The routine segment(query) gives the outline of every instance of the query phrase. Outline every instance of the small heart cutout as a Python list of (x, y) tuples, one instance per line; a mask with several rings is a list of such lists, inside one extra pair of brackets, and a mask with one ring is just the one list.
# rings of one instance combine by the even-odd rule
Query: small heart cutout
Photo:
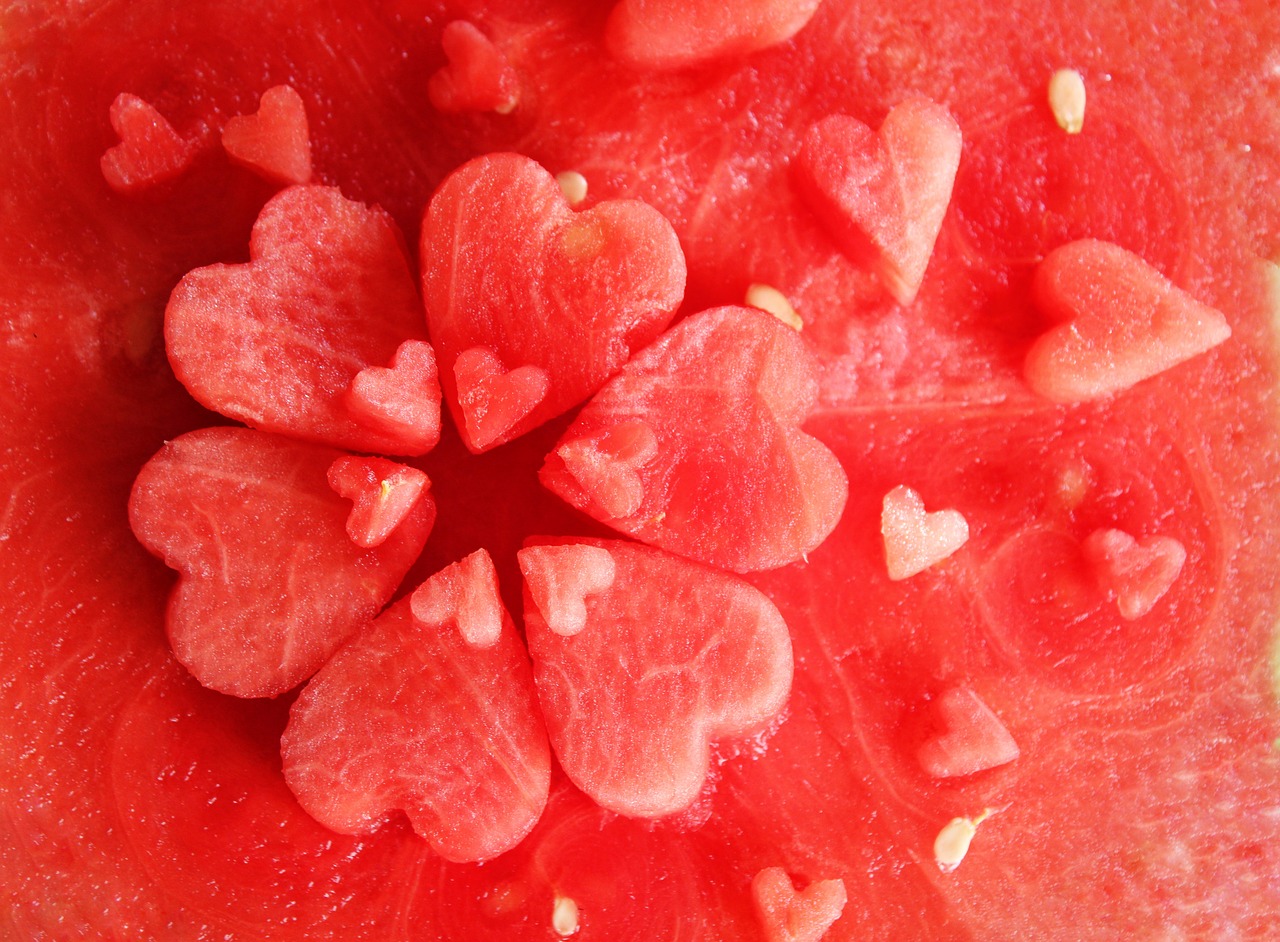
[(112, 104), (108, 115), (112, 126), (121, 142), (107, 150), (101, 158), (101, 169), (108, 185), (120, 194), (131, 194), (173, 179), (183, 173), (191, 165), (199, 144), (181, 137), (167, 120), (147, 101), (128, 93), (120, 93)]
[(520, 89), (518, 76), (498, 47), (472, 23), (460, 20), (448, 23), (442, 32), (441, 41), (448, 63), (431, 76), (428, 85), (428, 95), (434, 107), (444, 113), (453, 114), (471, 111), (481, 112), (490, 111), (505, 115), (511, 113), (518, 105)]
[(172, 293), (165, 314), (166, 349), (177, 377), (204, 406), (256, 428), (363, 451), (398, 453), (403, 440), (361, 420), (349, 411), (347, 391), (361, 370), (389, 363), (404, 339), (425, 339), (421, 308), (398, 230), (385, 211), (345, 199), (337, 189), (317, 186), (285, 188), (265, 205), (253, 228), (249, 264), (217, 264), (188, 272)]
[(480, 550), (442, 570), (416, 590), (411, 598), (414, 617), (425, 623), (439, 626), (454, 625), (467, 644), (477, 648), (488, 648), (497, 643), (502, 632), (505, 610), (499, 594), (496, 571), (487, 552)]
[(167, 612), (167, 627), (174, 654), (204, 686), (240, 697), (275, 697), (306, 679), (388, 601), (422, 549), (434, 521), (435, 507), (429, 496), (422, 495), (378, 547), (366, 549), (350, 540), (346, 527), (350, 506), (328, 486), (329, 469), (345, 456), (335, 450), (241, 428), (217, 427), (189, 433), (166, 444), (139, 472), (129, 502), (130, 524), (141, 543), (180, 574)]
[(687, 318), (637, 356), (584, 407), (544, 464), (540, 477), (546, 487), (574, 506), (611, 527), (669, 551), (739, 573), (788, 565), (821, 544), (839, 520), (847, 494), (847, 480), (837, 460), (824, 446), (800, 430), (818, 395), (813, 362), (799, 335), (767, 313), (740, 308), (718, 308)]
[(464, 441), (473, 452), (480, 452), (491, 446), (510, 440), (512, 430), (531, 414), (547, 396), (550, 384), (546, 371), (536, 366), (528, 365), (507, 371), (493, 351), (487, 348), (477, 347), (461, 352), (455, 361), (454, 372), (457, 404), (463, 417)]
[(949, 203), (963, 143), (959, 126), (944, 107), (921, 97), (910, 98), (891, 110), (877, 134), (851, 116), (833, 115), (811, 126), (804, 139), (795, 177), (798, 189), (843, 252), (856, 264), (874, 264), (886, 289), (900, 305), (911, 304), (919, 290)]
[[(347, 644), (312, 679), (293, 706), (281, 743), (284, 778), (304, 809), (328, 828), (348, 835), (372, 832), (396, 810), (403, 810), (414, 830), (440, 855), (454, 862), (485, 861), (517, 845), (540, 817), (549, 793), (550, 752), (536, 701), (528, 658), (510, 617), (499, 607), (500, 637), (480, 649), (443, 624), (419, 620), (406, 599), (391, 608)], [(432, 577), (414, 594), (431, 593)], [(496, 584), (484, 593), (497, 598)]]
[(607, 548), (580, 544), (525, 547), (517, 555), (527, 589), (543, 620), (551, 631), (566, 637), (579, 633), (586, 625), (588, 618), (587, 600), (612, 586), (617, 569)]
[(382, 544), (392, 532), (406, 520), (429, 486), (427, 476), (419, 470), (379, 458), (344, 456), (335, 460), (328, 471), (327, 478), (331, 488), (341, 496), (354, 503), (346, 524), (347, 535), (359, 546), (369, 548)]
[(232, 160), (273, 182), (286, 185), (308, 183), (312, 175), (311, 150), (305, 105), (300, 95), (289, 84), (271, 87), (261, 96), (259, 110), (254, 114), (231, 117), (222, 133), (222, 145)]
[(798, 892), (784, 869), (780, 867), (769, 867), (758, 872), (752, 882), (752, 895), (758, 921), (767, 942), (818, 942), (840, 916), (847, 901), (847, 892), (842, 879), (816, 881), (808, 885), (803, 892)]
[(920, 494), (909, 488), (899, 485), (883, 498), (881, 527), (889, 579), (899, 581), (911, 577), (951, 556), (967, 541), (969, 534), (968, 524), (962, 514), (954, 510), (927, 512)]
[(410, 340), (400, 344), (389, 367), (369, 366), (357, 373), (346, 395), (346, 407), (353, 416), (368, 427), (397, 442), (386, 450), (394, 454), (421, 455), (433, 449), (439, 440), (441, 428), (441, 391), (434, 352), (427, 341)]
[(1100, 529), (1090, 534), (1083, 543), (1082, 550), (1099, 585), (1116, 600), (1121, 616), (1127, 620), (1134, 620), (1148, 614), (1174, 584), (1186, 560), (1186, 550), (1181, 542), (1171, 537), (1154, 536), (1140, 541), (1126, 532), (1116, 529)]
[(572, 782), (604, 808), (629, 816), (657, 818), (683, 811), (698, 797), (708, 773), (711, 743), (722, 738), (747, 736), (767, 728), (785, 704), (793, 675), (789, 630), (767, 596), (737, 577), (638, 545), (616, 541), (578, 540), (569, 545), (552, 543), (522, 550), (522, 566), (538, 559), (529, 552), (554, 548), (588, 561), (593, 585), (601, 585), (602, 558), (582, 554), (591, 547), (606, 550), (615, 570), (612, 581), (591, 593), (583, 627), (569, 637), (551, 627), (536, 596), (537, 580), (525, 584), (525, 624), (538, 692), (553, 749)]
[(730, 56), (743, 56), (788, 41), (807, 25), (819, 6), (821, 0), (748, 0), (731, 4), (709, 0), (623, 0), (614, 7), (606, 26), (605, 39), (607, 50), (615, 58), (639, 67), (666, 70), (683, 68)]
[(1232, 332), (1223, 315), (1191, 297), (1136, 255), (1116, 245), (1095, 240), (1079, 240), (1053, 250), (1038, 266), (1033, 283), (1033, 298), (1048, 318), (1062, 322), (1046, 331), (1031, 347), (1024, 363), (1024, 376), (1032, 389), (1055, 402), (1068, 403), (1096, 399), (1122, 391), (1205, 352), (1229, 338)]
[(495, 447), (560, 414), (589, 397), (638, 350), (656, 339), (672, 318), (683, 297), (686, 264), (672, 226), (655, 209), (635, 200), (606, 201), (582, 212), (571, 209), (556, 179), (533, 160), (513, 154), (493, 154), (468, 162), (447, 178), (433, 197), (424, 219), (422, 249), (423, 286), (431, 337), (439, 359), (445, 396), (467, 440), (465, 413), (455, 381), (455, 360), (473, 347), (490, 350), (500, 363), (528, 365), (544, 370), (549, 384), (544, 398), (511, 427), (481, 444), (469, 439), (472, 451)]
[(916, 754), (922, 767), (930, 775), (939, 778), (949, 778), (970, 775), (1012, 762), (1020, 756), (1019, 747), (995, 713), (967, 686), (947, 689), (936, 702), (937, 717), (943, 731), (925, 742)]
[(557, 447), (555, 453), (563, 463), (566, 471), (595, 505), (611, 518), (626, 518), (636, 513), (644, 502), (644, 482), (641, 472), (658, 454), (658, 440), (652, 429), (641, 420), (633, 420), (606, 429), (596, 437), (569, 440)]

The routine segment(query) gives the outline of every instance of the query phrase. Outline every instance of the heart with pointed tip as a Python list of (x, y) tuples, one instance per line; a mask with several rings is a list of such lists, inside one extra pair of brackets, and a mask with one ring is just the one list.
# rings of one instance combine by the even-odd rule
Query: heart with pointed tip
[(380, 458), (344, 456), (335, 460), (328, 470), (327, 479), (333, 491), (354, 503), (346, 524), (347, 535), (359, 546), (369, 548), (382, 544), (392, 532), (406, 520), (429, 487), (427, 476), (419, 470)]
[[(538, 692), (553, 749), (569, 778), (602, 807), (633, 817), (660, 817), (684, 811), (698, 796), (709, 772), (711, 742), (759, 733), (775, 719), (789, 696), (793, 665), (789, 633), (780, 613), (763, 593), (735, 576), (639, 545), (617, 541), (576, 540), (533, 545), (522, 551), (522, 565), (533, 563), (534, 578), (525, 580), (525, 623)], [(600, 556), (585, 556), (592, 587), (581, 629), (567, 636), (544, 617), (546, 582), (538, 583), (547, 568), (530, 551), (554, 554), (542, 558), (562, 572), (584, 561), (584, 550), (604, 549), (613, 564), (613, 578), (604, 586)]]
[(368, 427), (396, 440), (396, 446), (387, 450), (395, 454), (420, 455), (430, 451), (438, 443), (441, 429), (441, 392), (434, 353), (429, 343), (421, 340), (407, 340), (397, 349), (389, 367), (369, 366), (357, 373), (347, 391), (345, 404), (349, 412)]
[(520, 91), (519, 78), (500, 49), (475, 25), (465, 20), (449, 22), (442, 31), (441, 42), (448, 63), (432, 75), (428, 83), (428, 95), (433, 106), (439, 111), (450, 114), (472, 111), (508, 114), (518, 105)]
[(916, 755), (921, 765), (928, 774), (937, 778), (949, 778), (969, 775), (1006, 764), (1019, 758), (1020, 749), (1000, 719), (973, 690), (962, 686), (947, 689), (936, 702), (936, 714), (942, 730), (922, 744)]
[[(451, 174), (434, 194), (424, 218), (422, 240), (423, 292), (446, 399), (470, 449), (481, 452), (518, 436), (587, 399), (638, 350), (655, 340), (671, 319), (683, 296), (686, 272), (683, 254), (672, 226), (654, 208), (635, 200), (607, 201), (581, 211), (572, 210), (555, 178), (532, 159), (513, 154), (491, 154), (472, 160)], [(546, 373), (547, 392), (528, 412), (494, 438), (473, 439), (468, 430), (454, 363), (471, 348), (486, 348), (502, 365), (536, 367)]]
[(909, 488), (899, 485), (883, 498), (881, 529), (885, 550), (886, 565), (890, 580), (899, 581), (915, 575), (951, 556), (968, 540), (969, 531), (966, 519), (957, 510), (926, 511), (921, 495)]
[(751, 891), (759, 925), (767, 942), (818, 942), (840, 916), (847, 902), (847, 892), (842, 879), (814, 881), (802, 891), (797, 891), (786, 871), (780, 867), (769, 867), (758, 872), (752, 881)]
[(727, 306), (689, 317), (637, 356), (585, 406), (543, 465), (540, 478), (546, 487), (574, 506), (615, 529), (663, 549), (739, 573), (786, 566), (820, 545), (838, 522), (847, 496), (847, 478), (829, 449), (800, 430), (818, 395), (813, 362), (799, 335), (765, 312)]
[(1182, 570), (1187, 554), (1183, 543), (1171, 537), (1155, 536), (1140, 540), (1119, 529), (1101, 529), (1089, 534), (1081, 547), (1099, 585), (1116, 600), (1121, 616), (1130, 621), (1148, 614), (1173, 585)]
[(359, 547), (347, 534), (350, 504), (329, 487), (328, 470), (344, 456), (335, 450), (241, 428), (214, 427), (189, 433), (168, 443), (140, 470), (129, 501), (130, 524), (141, 543), (181, 574), (169, 604), (166, 625), (174, 654), (204, 686), (240, 697), (275, 696), (294, 687), (318, 669), (344, 641), (387, 602), (422, 549), (436, 516), (433, 501), (419, 498), (378, 547)]
[(273, 182), (286, 185), (308, 183), (312, 175), (310, 137), (305, 105), (300, 95), (290, 85), (279, 85), (268, 89), (261, 97), (258, 112), (231, 117), (222, 133), (222, 145), (231, 159)]
[(948, 207), (960, 158), (962, 138), (958, 125), (944, 107), (918, 96), (906, 100), (889, 112), (877, 134), (852, 116), (832, 115), (808, 128), (796, 166), (795, 181), (800, 192), (838, 246), (856, 264), (875, 266), (885, 287), (899, 304), (911, 304), (920, 288)]
[(1068, 403), (1095, 399), (1121, 392), (1207, 351), (1228, 339), (1232, 332), (1224, 316), (1183, 291), (1136, 254), (1110, 243), (1086, 238), (1057, 248), (1038, 265), (1033, 284), (1033, 298), (1048, 318), (1058, 323), (1038, 338), (1027, 353), (1023, 374), (1034, 391), (1056, 402)]
[(127, 194), (146, 189), (177, 177), (192, 163), (197, 147), (196, 143), (180, 136), (168, 121), (151, 104), (135, 95), (122, 92), (112, 103), (109, 114), (111, 124), (121, 142), (107, 150), (101, 158), (101, 169), (108, 184), (118, 192)]
[[(527, 655), (492, 583), (481, 595), (498, 607), (491, 614), (501, 630), (491, 645), (477, 647), (446, 621), (424, 621), (412, 612), (413, 603), (405, 599), (379, 617), (332, 658), (307, 685), (293, 707), (281, 743), (284, 778), (306, 811), (330, 829), (351, 835), (372, 832), (394, 811), (403, 811), (416, 832), (440, 855), (454, 862), (487, 860), (515, 846), (533, 827), (546, 804), (550, 778), (550, 756), (545, 729), (538, 711)], [(490, 574), (467, 570), (463, 578), (487, 579)], [(430, 594), (434, 576), (416, 591)]]
[(514, 428), (521, 424), (546, 398), (550, 385), (546, 371), (540, 367), (528, 364), (507, 370), (494, 352), (486, 347), (474, 347), (460, 353), (454, 363), (457, 409), (462, 414), (464, 443), (475, 453), (511, 439)]
[(362, 451), (399, 453), (402, 438), (361, 421), (347, 409), (347, 390), (361, 370), (390, 362), (403, 340), (426, 340), (421, 309), (399, 231), (385, 211), (346, 199), (336, 188), (297, 185), (283, 190), (266, 204), (253, 227), (248, 264), (218, 264), (192, 270), (175, 287), (165, 311), (166, 346), (176, 376), (204, 406), (257, 428)]

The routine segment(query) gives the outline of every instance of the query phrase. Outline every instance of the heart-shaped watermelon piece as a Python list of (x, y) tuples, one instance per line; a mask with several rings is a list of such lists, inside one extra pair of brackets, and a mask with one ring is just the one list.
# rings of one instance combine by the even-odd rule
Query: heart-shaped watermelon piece
[(802, 891), (797, 891), (786, 871), (780, 867), (769, 867), (758, 872), (752, 881), (752, 895), (760, 925), (767, 942), (818, 942), (838, 918), (847, 902), (847, 892), (842, 879), (814, 881)]
[(423, 494), (377, 547), (358, 546), (346, 532), (352, 505), (329, 486), (329, 471), (344, 456), (335, 450), (240, 428), (209, 428), (185, 434), (164, 446), (139, 472), (129, 502), (130, 523), (140, 542), (181, 574), (168, 606), (167, 629), (174, 654), (204, 686), (241, 697), (275, 696), (294, 687), (317, 670), (348, 637), (385, 605), (422, 549), (435, 518), (434, 502)]
[(222, 133), (222, 145), (232, 160), (250, 169), (271, 181), (282, 184), (305, 184), (311, 180), (312, 172), (310, 139), (305, 104), (298, 92), (288, 85), (279, 85), (268, 89), (261, 97), (259, 110), (253, 114), (236, 116), (230, 119)]
[[(456, 610), (429, 621), (421, 620), (420, 607), (405, 599), (384, 613), (336, 654), (308, 684), (293, 707), (282, 741), (285, 780), (309, 814), (339, 833), (365, 833), (378, 827), (393, 810), (404, 811), (414, 828), (442, 856), (451, 861), (487, 860), (513, 847), (533, 828), (547, 800), (550, 780), (550, 757), (545, 729), (537, 707), (528, 656), (498, 596), (491, 561), (470, 559), (447, 569), (448, 591), (489, 601), (485, 619), (497, 622), (500, 635), (482, 646), (467, 637)], [(430, 594), (438, 573), (416, 591)]]
[(378, 421), (365, 422), (346, 407), (346, 390), (366, 367), (386, 367), (406, 339), (425, 340), (421, 308), (399, 230), (384, 211), (347, 199), (334, 187), (302, 186), (286, 188), (266, 204), (253, 227), (249, 264), (217, 264), (191, 271), (175, 287), (165, 313), (165, 335), (171, 365), (190, 393), (205, 406), (258, 429), (359, 450), (404, 454), (415, 450), (415, 444)]
[(443, 113), (460, 113), (470, 111), (490, 111), (506, 115), (515, 109), (520, 95), (519, 78), (500, 49), (477, 27), (469, 21), (458, 20), (446, 24), (441, 36), (441, 43), (448, 62), (432, 76), (428, 84), (428, 94), (433, 106)]
[(798, 334), (764, 312), (729, 307), (708, 310), (683, 321), (637, 357), (589, 402), (546, 460), (540, 476), (546, 486), (569, 503), (615, 529), (666, 550), (740, 573), (775, 568), (795, 561), (819, 545), (839, 520), (847, 494), (847, 480), (838, 462), (822, 444), (800, 430), (818, 395), (813, 363)]
[[(561, 541), (527, 546), (518, 554), (525, 573), (525, 623), (540, 701), (554, 752), (571, 780), (602, 807), (633, 817), (660, 817), (684, 811), (699, 796), (710, 768), (712, 742), (758, 733), (768, 727), (787, 701), (793, 669), (790, 639), (781, 615), (764, 594), (734, 576), (636, 544), (616, 541)], [(565, 620), (567, 591), (547, 592), (550, 584), (576, 587), (572, 616)]]
[[(468, 447), (478, 452), (504, 443), (585, 400), (625, 363), (632, 353), (654, 341), (670, 321), (684, 294), (685, 261), (671, 224), (657, 211), (636, 200), (607, 201), (577, 212), (571, 208), (555, 178), (532, 159), (513, 154), (491, 154), (466, 163), (447, 178), (433, 196), (423, 221), (422, 250), (423, 288), (432, 340), (438, 356), (445, 394)], [(476, 409), (462, 405), (472, 394), (471, 371), (454, 372), (460, 355), (474, 349), (484, 349), (509, 373), (533, 366), (547, 374), (547, 391), (523, 413), (505, 416), (506, 429), (488, 426), (473, 435), (466, 420)]]
[(131, 93), (121, 93), (113, 102), (109, 112), (111, 124), (121, 142), (107, 150), (100, 160), (102, 172), (109, 186), (122, 194), (131, 194), (174, 179), (189, 167), (195, 155), (197, 144), (179, 135), (166, 118), (149, 102)]

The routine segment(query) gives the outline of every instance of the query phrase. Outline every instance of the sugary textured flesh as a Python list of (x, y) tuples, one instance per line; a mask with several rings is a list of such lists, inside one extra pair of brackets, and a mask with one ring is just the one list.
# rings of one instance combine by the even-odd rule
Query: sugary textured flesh
[[(1268, 5), (826, 1), (790, 43), (661, 78), (610, 61), (601, 44), (605, 10), (574, 4), (268, 4), (132, 2), (13, 5), (3, 14), (3, 181), (0, 452), (0, 615), (0, 936), (13, 937), (546, 940), (557, 897), (576, 900), (580, 939), (750, 939), (761, 934), (748, 888), (756, 872), (780, 866), (797, 882), (843, 879), (849, 899), (828, 940), (1087, 938), (1271, 938), (1280, 913), (1274, 684), (1277, 481), (1271, 298), (1255, 269), (1280, 248), (1280, 141), (1271, 55), (1280, 43), (1280, 10)], [(523, 843), (483, 866), (446, 864), (401, 821), (359, 838), (327, 830), (299, 808), (280, 775), (278, 745), (288, 701), (245, 701), (204, 690), (172, 661), (162, 629), (171, 573), (130, 535), (124, 508), (131, 481), (164, 441), (211, 422), (168, 373), (159, 334), (160, 314), (173, 285), (192, 267), (244, 259), (250, 228), (272, 187), (209, 147), (170, 182), (125, 199), (109, 190), (97, 161), (116, 142), (109, 106), (126, 89), (152, 103), (182, 134), (254, 111), (264, 89), (287, 81), (310, 102), (316, 178), (390, 211), (413, 244), (424, 203), (446, 174), (476, 154), (515, 149), (591, 180), (591, 200), (640, 196), (671, 218), (690, 262), (688, 311), (740, 301), (752, 281), (776, 286), (806, 318), (803, 339), (821, 362), (821, 403), (808, 428), (831, 446), (857, 483), (831, 541), (783, 571), (754, 577), (785, 613), (799, 665), (786, 718), (763, 748), (728, 763), (691, 819), (655, 827), (605, 812), (555, 773), (546, 812)], [(839, 112), (876, 127), (909, 89), (947, 105), (967, 141), (947, 217), (910, 314), (895, 309), (875, 274), (848, 263), (794, 196), (788, 166), (808, 125)], [(1028, 303), (1032, 267), (1058, 245), (1083, 237), (1119, 243), (1229, 320), (1233, 337), (1206, 354), (1092, 405), (1059, 407), (1031, 394), (1021, 376), (1026, 349), (1050, 325)], [(553, 425), (472, 460), (451, 429), (424, 462), (443, 512), (410, 585), (487, 544), (508, 595), (520, 586), (515, 552), (529, 533), (605, 533), (536, 486), (536, 470), (562, 430)], [(531, 91), (512, 115), (442, 117), (423, 100), (445, 22), (462, 15), (483, 25)], [(963, 779), (934, 780), (917, 761), (937, 696), (955, 682), (979, 691), (1022, 749), (1018, 761)], [(1149, 614), (1127, 623), (1096, 583), (1078, 544), (1103, 529), (1174, 537), (1188, 549), (1182, 573)], [(904, 481), (967, 516), (971, 542), (944, 567), (890, 584), (878, 529), (882, 495)], [(1047, 76), (1069, 63), (1090, 81), (1083, 133), (1065, 135), (1044, 101)], [(953, 818), (976, 820), (990, 807), (960, 866), (942, 874), (933, 841)], [(1089, 614), (1077, 621), (1068, 602), (1079, 592)], [(1059, 616), (1027, 628), (1030, 608)]]
[(787, 627), (769, 599), (742, 579), (651, 549), (616, 540), (602, 543), (534, 546), (522, 550), (522, 564), (536, 571), (557, 549), (563, 566), (565, 549), (592, 560), (591, 549), (605, 549), (613, 565), (612, 579), (594, 579), (582, 626), (572, 633), (548, 621), (538, 581), (526, 577), (525, 622), (538, 692), (555, 756), (574, 783), (604, 808), (633, 817), (657, 818), (685, 811), (699, 795), (709, 772), (712, 743), (723, 738), (740, 738), (766, 730), (785, 704), (794, 670)]
[(547, 487), (574, 506), (618, 530), (675, 553), (738, 572), (775, 568), (795, 561), (820, 544), (840, 518), (848, 487), (844, 474), (824, 445), (799, 429), (813, 408), (817, 391), (812, 360), (796, 332), (765, 312), (729, 307), (705, 311), (687, 319), (637, 356), (586, 405), (549, 456), (540, 476)]
[(422, 550), (435, 518), (434, 502), (421, 496), (402, 512), (398, 524), (376, 539), (355, 541), (349, 537), (351, 504), (330, 488), (332, 466), (345, 459), (334, 450), (241, 428), (210, 428), (192, 432), (164, 445), (141, 470), (129, 498), (130, 523), (139, 540), (179, 574), (165, 623), (176, 656), (207, 687), (238, 696), (276, 696), (312, 675), (355, 630), (384, 606)]
[(501, 634), (492, 644), (479, 648), (460, 632), (455, 614), (431, 623), (420, 620), (405, 599), (364, 629), (309, 682), (293, 706), (281, 745), (285, 780), (308, 813), (337, 832), (352, 834), (373, 831), (394, 810), (404, 810), (414, 829), (443, 857), (457, 862), (489, 859), (516, 845), (535, 824), (546, 802), (550, 778), (550, 756), (544, 727), (537, 707), (527, 654), (495, 596)]
[(223, 147), (231, 158), (271, 181), (284, 185), (309, 183), (312, 175), (311, 152), (305, 103), (290, 85), (278, 85), (264, 92), (257, 112), (231, 118), (222, 132), (221, 139)]

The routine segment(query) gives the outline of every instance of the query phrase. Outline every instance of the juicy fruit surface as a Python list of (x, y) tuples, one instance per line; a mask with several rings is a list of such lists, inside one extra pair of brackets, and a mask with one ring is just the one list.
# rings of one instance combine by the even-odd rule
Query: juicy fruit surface
[[(1072, 927), (1074, 939), (1268, 937), (1279, 911), (1272, 667), (1276, 468), (1268, 303), (1255, 266), (1280, 248), (1280, 157), (1271, 56), (1280, 33), (1275, 10), (1147, 3), (1135, 8), (825, 2), (793, 43), (656, 79), (600, 56), (605, 16), (568, 5), (318, 4), (278, 15), (251, 5), (152, 1), (4, 13), (4, 115), (19, 144), (5, 152), (4, 286), (3, 513), (3, 757), (0, 933), (12, 938), (546, 938), (556, 898), (578, 902), (582, 938), (760, 938), (749, 884), (766, 867), (784, 867), (796, 887), (841, 878), (849, 899), (827, 938), (1027, 939)], [(818, 434), (859, 478), (836, 534), (804, 562), (758, 578), (790, 625), (798, 669), (787, 719), (752, 761), (726, 763), (704, 806), (705, 820), (646, 827), (601, 811), (557, 776), (546, 812), (525, 843), (482, 868), (444, 863), (396, 821), (367, 837), (336, 836), (300, 810), (278, 772), (282, 704), (240, 702), (201, 689), (170, 661), (162, 629), (169, 575), (129, 535), (124, 508), (131, 480), (165, 439), (210, 422), (168, 374), (158, 336), (166, 296), (188, 269), (238, 261), (270, 188), (208, 147), (181, 174), (135, 200), (112, 195), (98, 161), (118, 140), (106, 116), (121, 90), (150, 101), (181, 135), (254, 111), (265, 88), (288, 82), (308, 101), (316, 178), (389, 209), (413, 241), (423, 205), (444, 175), (477, 153), (511, 149), (589, 177), (592, 199), (643, 197), (673, 221), (689, 262), (689, 310), (737, 302), (752, 281), (781, 288), (805, 320), (804, 338), (824, 363)], [(966, 136), (953, 201), (919, 295), (908, 312), (888, 301), (875, 275), (850, 264), (792, 192), (786, 160), (814, 120), (847, 111), (873, 128), (909, 88), (946, 103)], [(1049, 326), (1028, 308), (1033, 262), (1058, 245), (1086, 236), (1118, 242), (1229, 319), (1233, 338), (1206, 356), (1097, 405), (1061, 410), (1033, 396), (1020, 381), (1026, 349)], [(586, 526), (536, 499), (504, 515), (502, 477), (520, 466), (531, 480), (553, 434), (486, 465), (471, 498), (458, 445), (426, 464), (442, 507), (451, 486), (467, 519), (445, 520), (425, 551), (434, 569), (490, 542), (507, 592), (516, 585), (514, 519), (533, 532), (581, 532)], [(537, 94), (507, 116), (441, 118), (422, 105), (429, 77), (445, 64), (440, 29), (459, 14), (480, 25)], [(884, 570), (880, 499), (899, 484), (966, 515), (971, 539), (944, 567), (892, 584)], [(1178, 577), (1147, 614), (1125, 620), (1080, 550), (1092, 532), (1175, 537), (1188, 553)], [(1015, 739), (1019, 759), (974, 775), (937, 779), (920, 765), (918, 749), (938, 733), (933, 703), (956, 683), (974, 691)], [(1084, 72), (1090, 94), (1084, 133), (1066, 142), (1040, 108), (1048, 74), (1067, 62)], [(962, 865), (943, 875), (932, 859), (933, 840), (948, 821), (990, 808)]]

